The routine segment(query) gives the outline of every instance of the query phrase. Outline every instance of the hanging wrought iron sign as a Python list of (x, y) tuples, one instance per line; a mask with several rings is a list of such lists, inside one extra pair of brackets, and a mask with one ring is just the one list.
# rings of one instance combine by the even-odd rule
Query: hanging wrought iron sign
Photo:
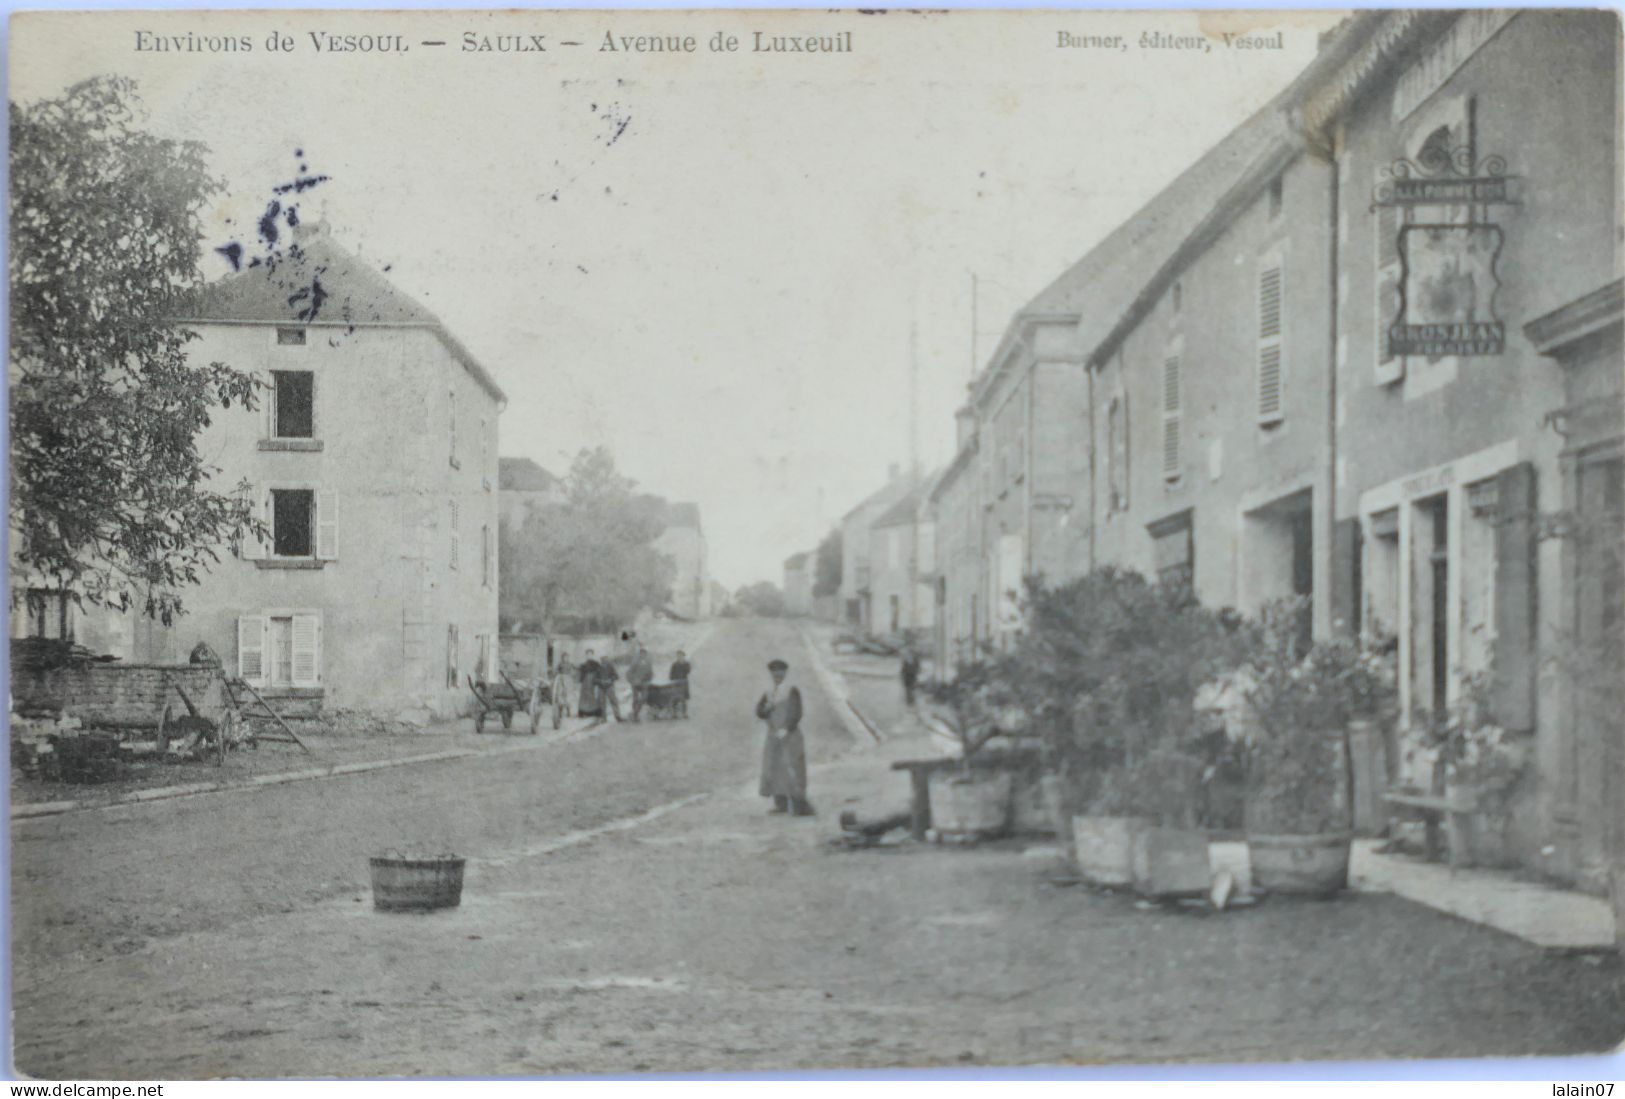
[(1505, 325), (1496, 314), (1496, 296), (1500, 286), (1497, 264), (1505, 240), (1501, 227), (1488, 219), (1489, 207), (1516, 204), (1504, 159), (1495, 155), (1476, 162), (1469, 148), (1448, 149), (1426, 144), (1415, 160), (1401, 157), (1386, 169), (1373, 194), (1373, 207), (1395, 207), (1403, 212), (1396, 243), (1400, 266), (1396, 313), (1385, 330), (1390, 356), (1489, 356), (1505, 352)]

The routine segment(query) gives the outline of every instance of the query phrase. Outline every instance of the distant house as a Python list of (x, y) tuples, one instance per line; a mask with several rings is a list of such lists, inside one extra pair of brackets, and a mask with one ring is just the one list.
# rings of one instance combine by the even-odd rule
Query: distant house
[(873, 632), (896, 634), (911, 631), (930, 631), (934, 624), (934, 599), (929, 580), (932, 558), (933, 524), (929, 511), (922, 511), (929, 481), (919, 481), (872, 522), (869, 533), (870, 594), (873, 618), (869, 625)]
[[(234, 673), (270, 698), (299, 699), (300, 705), (448, 716), (465, 706), (464, 676), (495, 666), (497, 629), (497, 419), (506, 398), (489, 372), (432, 314), (394, 288), (381, 274), (337, 245), (320, 223), (296, 230), (297, 249), (271, 273), (261, 265), (207, 286), (176, 321), (198, 334), (188, 347), (193, 360), (223, 362), (258, 375), (266, 387), (258, 410), (217, 409), (197, 439), (198, 450), (217, 468), (214, 486), (246, 485), (266, 537), (234, 546), (185, 598), (187, 613), (170, 626), (103, 608), (65, 609), (53, 626), (92, 650), (144, 662), (182, 661), (199, 640), (207, 642)], [(287, 287), (319, 277), (327, 305), (313, 317), (295, 318)]]
[(524, 523), (533, 512), (543, 507), (563, 503), (567, 497), (563, 481), (529, 458), (517, 457), (501, 457), (499, 461), (499, 501), (501, 526), (505, 530), (516, 529)]
[(786, 614), (804, 616), (812, 613), (813, 605), (812, 589), (814, 581), (815, 553), (803, 552), (788, 557), (783, 564), (783, 587)]
[(876, 616), (883, 611), (874, 603), (871, 582), (874, 563), (870, 537), (873, 523), (914, 488), (918, 478), (902, 474), (897, 466), (890, 467), (887, 484), (850, 510), (841, 520), (843, 562), (840, 595), (839, 621), (865, 631), (876, 630)]
[(697, 619), (711, 616), (712, 604), (707, 558), (707, 548), (698, 505), (691, 502), (670, 503), (667, 508), (667, 526), (654, 543), (655, 549), (671, 558), (676, 570), (673, 582), (670, 609), (684, 618)]

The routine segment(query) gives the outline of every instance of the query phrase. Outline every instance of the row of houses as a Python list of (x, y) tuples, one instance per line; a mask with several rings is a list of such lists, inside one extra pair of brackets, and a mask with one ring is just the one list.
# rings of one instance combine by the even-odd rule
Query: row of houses
[[(1027, 575), (1059, 582), (1110, 563), (1189, 586), (1204, 603), (1254, 612), (1278, 596), (1307, 597), (1315, 636), (1351, 635), (1395, 653), (1405, 723), (1454, 703), (1473, 681), (1489, 681), (1499, 722), (1528, 745), (1536, 779), (1514, 815), (1513, 847), (1525, 867), (1589, 890), (1604, 889), (1623, 841), (1619, 714), (1587, 705), (1574, 673), (1625, 614), (1625, 575), (1618, 561), (1625, 493), (1620, 192), (1620, 24), (1607, 12), (1474, 10), (1363, 12), (1327, 34), (1307, 71), (1014, 314), (958, 413), (957, 451), (931, 478), (897, 479), (849, 514), (841, 617), (872, 631), (926, 629), (942, 669), (1009, 641), (1022, 624), (1016, 594)], [(913, 501), (913, 528), (893, 545), (881, 516), (902, 522)]]
[[(176, 321), (197, 334), (188, 351), (196, 361), (220, 361), (257, 374), (266, 384), (260, 409), (217, 409), (196, 441), (219, 485), (247, 484), (266, 538), (221, 550), (220, 562), (185, 594), (187, 613), (170, 625), (110, 608), (74, 605), (64, 593), (12, 579), (29, 590), (12, 621), (12, 637), (69, 637), (89, 650), (140, 665), (182, 663), (201, 640), (278, 708), (359, 709), (422, 720), (461, 714), (470, 705), (466, 677), (495, 679), (499, 640), (498, 550), (501, 525), (562, 494), (561, 484), (533, 463), (498, 458), (498, 421), (507, 399), (490, 372), (434, 315), (396, 289), (380, 272), (336, 243), (324, 222), (304, 222), (294, 230), (294, 247), (275, 265), (245, 270), (209, 285)], [(678, 563), (675, 612), (690, 618), (710, 614), (712, 594), (697, 506), (673, 505), (671, 523), (658, 545)], [(288, 289), (321, 281), (329, 307), (308, 320), (291, 316)]]

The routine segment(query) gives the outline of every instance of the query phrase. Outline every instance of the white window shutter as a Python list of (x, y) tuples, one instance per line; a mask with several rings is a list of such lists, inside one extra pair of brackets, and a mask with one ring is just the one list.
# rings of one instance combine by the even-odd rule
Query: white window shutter
[(331, 490), (318, 492), (316, 496), (317, 526), (317, 557), (324, 560), (336, 560), (338, 556), (337, 536), (338, 526), (338, 492)]
[(319, 614), (295, 614), (292, 619), (292, 681), (294, 686), (311, 687), (319, 685), (320, 677), (321, 621)]
[(1179, 355), (1173, 354), (1165, 358), (1163, 378), (1163, 473), (1165, 480), (1176, 480), (1180, 475), (1182, 466), (1181, 431), (1181, 363)]
[(258, 506), (256, 516), (264, 528), (264, 538), (244, 539), (244, 556), (248, 558), (263, 558), (270, 555), (274, 547), (274, 532), (272, 528), (274, 517), (271, 494), (268, 489), (258, 494)]
[(459, 569), (459, 524), (458, 505), (456, 500), (451, 500), (450, 505), (450, 541), (449, 564), (450, 569), (455, 570)]
[(264, 390), (265, 398), (264, 402), (265, 418), (263, 426), (263, 437), (267, 439), (273, 439), (277, 437), (277, 407), (275, 377), (272, 372), (265, 372), (260, 375), (261, 380), (267, 383)]
[(1261, 261), (1258, 278), (1257, 414), (1258, 422), (1263, 425), (1279, 423), (1284, 417), (1283, 404), (1284, 369), (1283, 354), (1283, 309), (1284, 283), (1283, 268), (1279, 257), (1270, 256)]
[(257, 687), (265, 685), (267, 676), (267, 643), (268, 621), (265, 616), (247, 615), (238, 617), (237, 628), (237, 677)]

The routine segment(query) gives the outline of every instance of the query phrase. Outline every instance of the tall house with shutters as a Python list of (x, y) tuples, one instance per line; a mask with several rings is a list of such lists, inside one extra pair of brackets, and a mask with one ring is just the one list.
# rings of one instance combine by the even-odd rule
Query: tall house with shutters
[[(132, 658), (181, 660), (198, 640), (206, 641), (239, 676), (286, 705), (369, 711), (424, 720), (454, 715), (467, 705), (466, 675), (480, 676), (497, 661), (498, 416), (505, 398), (490, 374), (434, 316), (393, 287), (379, 270), (339, 247), (321, 225), (299, 230), (296, 250), (269, 272), (263, 264), (210, 285), (179, 321), (197, 334), (188, 354), (257, 373), (266, 385), (259, 409), (219, 411), (197, 441), (226, 491), (243, 484), (266, 531), (266, 538), (232, 548), (186, 599), (188, 612), (170, 628), (138, 623), (127, 643)], [(289, 299), (318, 281), (325, 296), (317, 315), (301, 319)]]
[[(1346, 66), (1305, 98), (1301, 118), (1334, 155), (1338, 173), (1336, 362), (1337, 534), (1345, 581), (1339, 602), (1368, 641), (1392, 639), (1407, 720), (1450, 706), (1480, 683), (1496, 720), (1533, 764), (1516, 792), (1508, 839), (1518, 862), (1545, 875), (1601, 891), (1625, 844), (1620, 713), (1600, 711), (1580, 677), (1625, 613), (1619, 556), (1622, 498), (1620, 128), (1620, 23), (1613, 11), (1384, 12)], [(1402, 161), (1427, 178), (1509, 178), (1508, 203), (1380, 205), (1378, 189)], [(1502, 346), (1395, 347), (1389, 337), (1405, 272), (1410, 311), (1442, 310), (1441, 319), (1500, 325)]]
[(1308, 605), (1301, 629), (1323, 635), (1331, 631), (1331, 467), (1326, 435), (1330, 416), (1330, 242), (1321, 230), (1329, 218), (1331, 169), (1294, 130), (1287, 111), (1294, 87), (1238, 128), (1136, 217), (1173, 231), (1146, 255), (1119, 261), (1119, 267), (1138, 267), (1128, 286), (1089, 309), (1079, 331), (1091, 384), (1096, 459), (1092, 510), (1096, 563), (1129, 566), (1163, 581), (1188, 585), (1204, 604), (1254, 613), (1277, 597), (1304, 596)]

